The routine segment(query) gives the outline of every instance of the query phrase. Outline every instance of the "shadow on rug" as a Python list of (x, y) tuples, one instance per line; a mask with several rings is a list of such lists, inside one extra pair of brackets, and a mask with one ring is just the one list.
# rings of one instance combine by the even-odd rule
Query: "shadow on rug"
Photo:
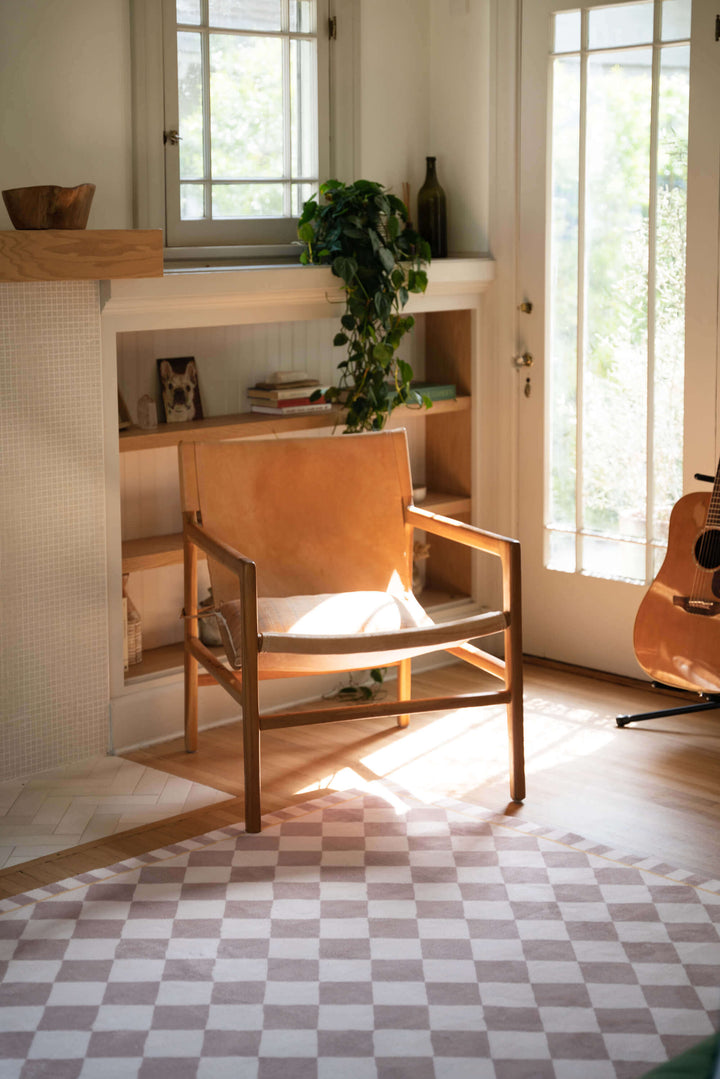
[(0, 1061), (2, 1079), (276, 1079), (634, 1079), (705, 1040), (716, 1030), (720, 1000), (720, 885), (671, 868), (457, 802), (423, 805), (405, 795), (334, 794), (267, 817), (262, 834), (250, 837), (234, 825), (135, 859), (0, 902)]

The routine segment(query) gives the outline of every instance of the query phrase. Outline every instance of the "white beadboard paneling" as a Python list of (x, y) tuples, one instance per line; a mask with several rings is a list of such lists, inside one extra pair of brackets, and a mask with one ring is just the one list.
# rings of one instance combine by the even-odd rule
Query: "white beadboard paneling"
[(120, 476), (122, 531), (122, 539), (133, 539), (179, 532), (182, 528), (178, 474), (178, 455), (176, 447), (166, 447), (158, 449), (137, 451), (120, 454)]
[[(248, 410), (247, 389), (276, 370), (303, 369), (324, 383), (331, 384), (337, 380), (337, 365), (344, 356), (344, 350), (331, 344), (339, 326), (335, 318), (292, 322), (125, 333), (118, 335), (118, 382), (131, 415), (137, 420), (137, 401), (145, 393), (158, 400), (156, 361), (160, 358), (194, 356), (197, 364), (204, 414), (211, 417)], [(418, 315), (415, 328), (402, 344), (399, 354), (414, 366), (416, 375), (421, 378), (423, 371), (424, 318)]]
[(107, 605), (101, 361), (98, 287), (94, 282), (51, 282), (28, 284), (0, 284), (0, 398), (3, 404), (0, 443), (4, 511), (0, 528), (2, 614), (0, 627), (0, 779), (30, 774), (102, 752), (107, 744), (108, 669)]

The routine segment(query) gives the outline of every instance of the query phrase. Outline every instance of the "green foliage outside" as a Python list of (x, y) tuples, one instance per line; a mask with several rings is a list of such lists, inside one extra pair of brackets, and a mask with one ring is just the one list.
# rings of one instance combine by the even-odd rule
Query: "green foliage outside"
[(379, 184), (361, 179), (348, 186), (335, 179), (320, 186), (320, 200), (311, 199), (305, 202), (297, 233), (304, 246), (300, 262), (331, 265), (333, 274), (342, 280), (346, 297), (340, 332), (334, 337), (334, 345), (346, 348), (346, 358), (338, 364), (339, 382), (325, 393), (329, 400), (342, 403), (347, 408), (346, 431), (381, 430), (393, 409), (402, 403), (430, 406), (430, 401), (411, 390), (412, 367), (396, 355), (402, 338), (413, 328), (414, 318), (401, 313), (411, 293), (424, 293), (428, 281), (424, 267), (430, 260), (429, 246), (408, 223), (408, 212), (403, 202)]

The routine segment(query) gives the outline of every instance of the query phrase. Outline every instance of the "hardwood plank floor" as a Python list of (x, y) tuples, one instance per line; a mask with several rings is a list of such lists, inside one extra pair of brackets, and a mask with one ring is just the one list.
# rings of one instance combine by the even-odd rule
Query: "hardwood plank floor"
[[(677, 706), (680, 695), (658, 693), (637, 683), (624, 684), (528, 661), (526, 666), (525, 721), (528, 794), (522, 806), (509, 802), (504, 708), (468, 711), (413, 717), (409, 729), (400, 732), (392, 720), (370, 720), (293, 729), (263, 734), (263, 809), (267, 812), (312, 798), (320, 792), (392, 780), (420, 798), (456, 797), (528, 821), (569, 830), (629, 852), (654, 856), (707, 877), (720, 878), (720, 710), (663, 718), (621, 729), (615, 725), (615, 714)], [(235, 799), (158, 824), (150, 825), (0, 872), (0, 896), (10, 895), (188, 837), (243, 818), (241, 725), (233, 724), (201, 733), (198, 753), (187, 755), (179, 739), (126, 755), (132, 760), (227, 791)], [(462, 664), (452, 664), (415, 678), (414, 690), (417, 695), (475, 690), (485, 677)]]

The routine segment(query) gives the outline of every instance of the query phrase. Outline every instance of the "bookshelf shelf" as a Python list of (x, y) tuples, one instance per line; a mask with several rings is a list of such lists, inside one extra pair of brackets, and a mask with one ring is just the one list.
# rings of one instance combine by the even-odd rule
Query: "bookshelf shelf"
[[(174, 448), (182, 441), (294, 436), (303, 432), (325, 434), (344, 427), (343, 410), (276, 416), (249, 412), (244, 389), (268, 370), (294, 367), (311, 369), (323, 382), (332, 379), (335, 360), (328, 347), (338, 313), (336, 281), (327, 268), (267, 267), (212, 271), (178, 271), (145, 281), (108, 281), (101, 285), (103, 341), (106, 358), (106, 409), (110, 421), (119, 387), (130, 405), (156, 390), (156, 357), (195, 354), (201, 362), (201, 382), (206, 419), (180, 424), (161, 424), (151, 430), (132, 425), (115, 436), (112, 421), (108, 423), (108, 485), (117, 494), (108, 502), (109, 574), (116, 616), (111, 625), (111, 692), (118, 745), (175, 734), (183, 657), (179, 612), (182, 605), (182, 541)], [(430, 511), (474, 522), (478, 440), (475, 429), (477, 380), (481, 369), (483, 295), (493, 280), (491, 259), (444, 259), (431, 267), (427, 292), (411, 298), (408, 308), (419, 320), (409, 360), (422, 381), (456, 387), (457, 398), (434, 401), (431, 409), (396, 409), (391, 424), (408, 428), (413, 469), (428, 492), (421, 505)], [(423, 564), (425, 584), (421, 602), (440, 620), (477, 603), (473, 555), (448, 541), (419, 534), (430, 546)], [(144, 635), (142, 662), (122, 670), (121, 574), (130, 574), (127, 589), (141, 615)], [(223, 721), (225, 715), (207, 692), (207, 722)], [(207, 567), (200, 563), (198, 591), (203, 599), (207, 589)]]
[[(161, 424), (150, 430), (132, 426), (120, 432), (119, 437), (120, 452), (154, 449), (176, 445), (181, 441), (198, 441), (280, 434), (298, 431), (330, 427), (343, 422), (343, 410), (337, 406), (330, 412), (276, 417), (247, 412), (183, 423)], [(421, 413), (427, 417), (470, 410), (471, 400), (469, 396), (461, 396), (455, 399), (435, 401), (430, 409)], [(392, 413), (399, 416), (411, 412), (417, 415), (418, 409), (411, 410), (404, 406)]]

